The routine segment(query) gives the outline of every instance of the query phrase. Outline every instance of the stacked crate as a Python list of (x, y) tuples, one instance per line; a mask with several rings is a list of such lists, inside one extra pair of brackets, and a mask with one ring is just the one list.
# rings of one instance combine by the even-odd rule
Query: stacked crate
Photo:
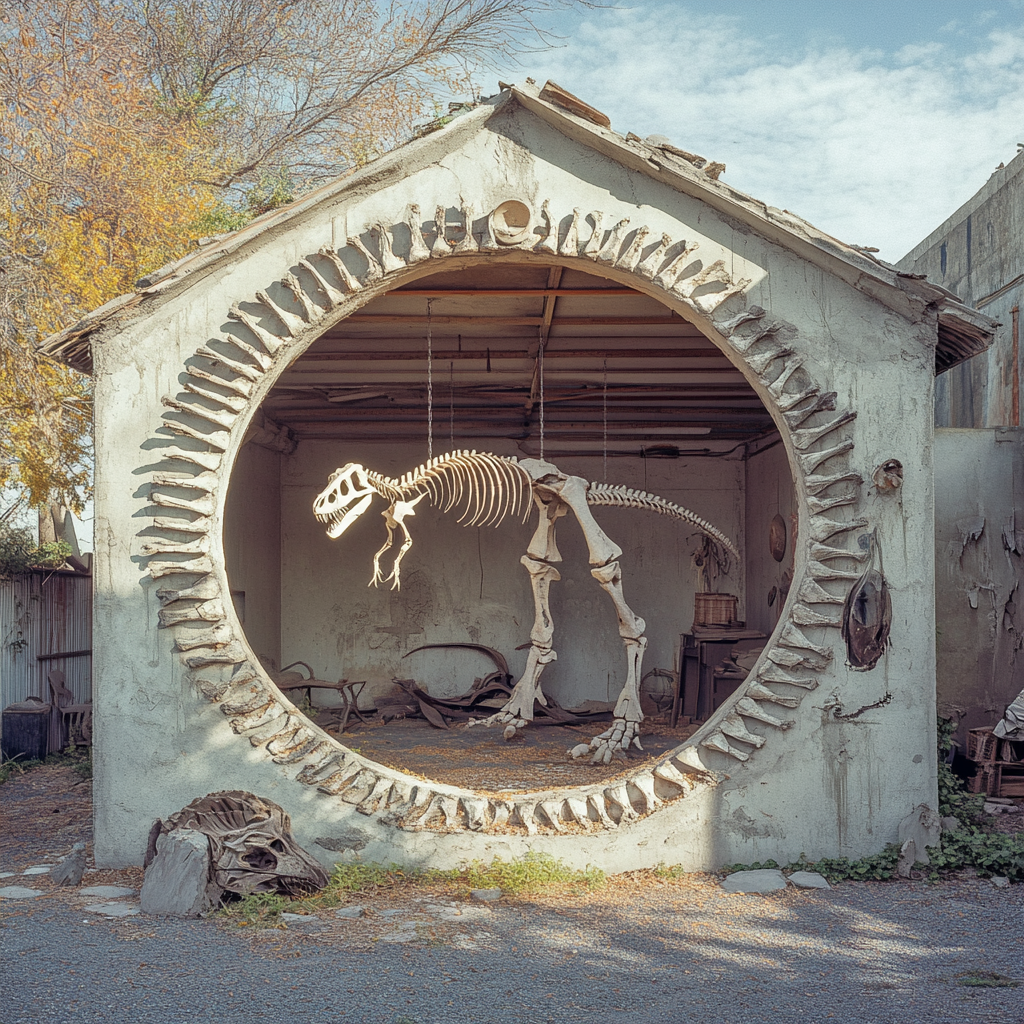
[(1024, 743), (1002, 740), (995, 736), (991, 727), (969, 729), (967, 739), (967, 757), (976, 765), (976, 774), (967, 782), (970, 792), (1005, 798), (1024, 797)]

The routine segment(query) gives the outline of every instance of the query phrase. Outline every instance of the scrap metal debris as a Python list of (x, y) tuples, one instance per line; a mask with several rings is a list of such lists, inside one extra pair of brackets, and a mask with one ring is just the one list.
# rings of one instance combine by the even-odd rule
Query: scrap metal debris
[(889, 642), (892, 617), (891, 600), (887, 584), (880, 568), (875, 568), (876, 559), (880, 562), (877, 538), (873, 532), (868, 538), (871, 554), (867, 569), (856, 582), (847, 596), (843, 609), (841, 633), (847, 647), (848, 664), (855, 669), (866, 671), (875, 667)]

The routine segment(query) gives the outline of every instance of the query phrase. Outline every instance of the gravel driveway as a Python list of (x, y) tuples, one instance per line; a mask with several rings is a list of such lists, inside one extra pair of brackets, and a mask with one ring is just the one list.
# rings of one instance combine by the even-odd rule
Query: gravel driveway
[[(616, 877), (605, 889), (584, 895), (507, 898), (485, 904), (413, 889), (388, 898), (354, 899), (368, 911), (359, 920), (338, 919), (331, 910), (281, 929), (239, 928), (237, 919), (177, 920), (136, 916), (109, 918), (86, 908), (97, 902), (74, 889), (51, 887), (44, 875), (18, 875), (0, 882), (36, 887), (42, 895), (26, 900), (0, 899), (0, 1024), (91, 1022), (193, 1024), (206, 1021), (398, 1024), (521, 1022), (741, 1022), (836, 1021), (875, 1024), (925, 1022), (1024, 1024), (1024, 985), (1011, 987), (1006, 978), (1024, 980), (1024, 885), (998, 889), (989, 881), (967, 877), (935, 884), (923, 882), (843, 883), (828, 891), (790, 889), (766, 895), (727, 895), (710, 875), (667, 881), (646, 875)], [(18, 845), (8, 831), (0, 844), (0, 869), (17, 872), (67, 851), (55, 850), (39, 859), (39, 839)], [(138, 887), (139, 871), (88, 873), (84, 885), (102, 882)], [(0, 814), (10, 810), (17, 790), (0, 786)]]

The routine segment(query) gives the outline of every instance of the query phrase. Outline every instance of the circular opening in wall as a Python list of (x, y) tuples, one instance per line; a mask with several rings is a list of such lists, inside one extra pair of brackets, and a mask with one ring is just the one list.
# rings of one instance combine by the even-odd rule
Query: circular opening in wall
[(503, 244), (510, 245), (516, 244), (524, 239), (530, 226), (532, 215), (530, 207), (526, 204), (518, 200), (508, 200), (499, 205), (493, 212), (490, 218), (492, 230), (497, 241)]
[[(434, 780), (477, 790), (531, 790), (584, 784), (626, 772), (678, 746), (735, 691), (783, 611), (762, 598), (791, 569), (792, 555), (776, 563), (763, 542), (773, 515), (795, 510), (792, 475), (776, 425), (742, 372), (691, 323), (652, 297), (585, 270), (511, 256), (425, 276), (376, 298), (323, 333), (283, 371), (258, 411), (234, 466), (225, 515), (224, 542), (233, 601), (251, 647), (285, 694), (327, 731), (371, 759)], [(469, 450), (492, 453), (499, 460), (536, 460), (602, 488), (629, 488), (634, 501), (588, 505), (609, 545), (592, 553), (586, 526), (568, 506), (556, 520), (557, 544), (537, 546), (538, 511), (516, 471), (477, 465), (454, 472), (421, 495), (392, 493), (387, 483), (415, 473), (431, 457)], [(567, 760), (566, 751), (608, 730), (631, 665), (640, 688), (642, 749), (602, 764)], [(514, 684), (530, 670), (531, 633), (544, 634), (549, 619), (554, 632), (539, 681), (548, 703), (534, 705), (535, 721), (506, 743), (502, 728), (464, 727), (501, 711)], [(651, 493), (711, 523), (738, 545), (743, 562), (712, 548), (695, 524), (636, 505), (635, 492)], [(713, 633), (694, 629), (696, 594), (736, 598), (737, 611)], [(629, 610), (647, 623), (642, 661), (619, 634), (618, 586)], [(314, 501), (333, 487), (340, 504), (314, 512)], [(547, 602), (538, 624), (535, 595), (541, 589)]]

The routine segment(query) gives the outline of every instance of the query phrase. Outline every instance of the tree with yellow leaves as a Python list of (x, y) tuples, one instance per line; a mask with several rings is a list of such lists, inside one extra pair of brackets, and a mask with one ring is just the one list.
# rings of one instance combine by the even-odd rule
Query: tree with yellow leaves
[(87, 379), (36, 354), (39, 341), (132, 287), (145, 274), (184, 254), (199, 237), (234, 227), (318, 183), (372, 158), (405, 138), (432, 105), (432, 95), (468, 84), (467, 67), (499, 61), (530, 42), (547, 42), (532, 20), (538, 12), (583, 0), (411, 0), (407, 3), (366, 0), (20, 0), (16, 9), (0, 7), (0, 486), (22, 493), (34, 507), (56, 501), (79, 510), (88, 488), (90, 397)]

